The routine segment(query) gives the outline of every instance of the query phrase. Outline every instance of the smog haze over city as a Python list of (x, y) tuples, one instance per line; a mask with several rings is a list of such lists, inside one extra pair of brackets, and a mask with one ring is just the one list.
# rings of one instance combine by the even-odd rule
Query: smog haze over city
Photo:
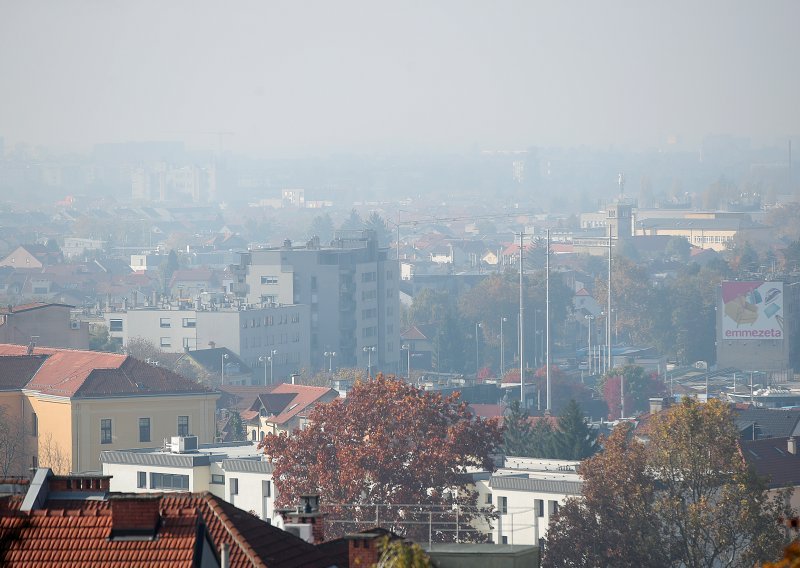
[(797, 552), (800, 515), (800, 167), (800, 1), (456, 0), (161, 0), (0, 0), (0, 565), (14, 567), (95, 558), (109, 563), (188, 557), (187, 566), (411, 566), (432, 566), (494, 565), (502, 555), (519, 566), (760, 566)]
[(4, 79), (0, 120), (6, 144), (23, 142), (71, 151), (88, 150), (96, 143), (153, 140), (185, 140), (193, 146), (215, 148), (216, 138), (207, 132), (230, 132), (225, 148), (257, 157), (352, 152), (459, 152), (477, 149), (524, 149), (530, 146), (581, 146), (667, 149), (671, 140), (682, 149), (696, 149), (706, 135), (730, 134), (769, 144), (800, 131), (796, 101), (800, 80), (796, 71), (800, 40), (795, 28), (800, 9), (794, 1), (624, 2), (365, 2), (190, 2), (1, 2), (0, 6), (0, 70)]

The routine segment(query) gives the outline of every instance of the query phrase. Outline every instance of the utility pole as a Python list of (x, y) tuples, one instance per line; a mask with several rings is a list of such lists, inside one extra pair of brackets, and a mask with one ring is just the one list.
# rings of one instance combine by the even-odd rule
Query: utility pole
[(525, 234), (523, 228), (520, 233), (519, 278), (519, 299), (520, 303), (519, 314), (519, 334), (520, 356), (520, 399), (522, 408), (526, 409), (525, 385), (524, 374), (525, 371), (524, 360), (524, 283), (523, 275), (524, 273), (524, 238)]
[(547, 230), (546, 255), (546, 344), (546, 387), (547, 391), (546, 402), (546, 410), (551, 411), (551, 359), (550, 314), (550, 248), (551, 240), (550, 229)]

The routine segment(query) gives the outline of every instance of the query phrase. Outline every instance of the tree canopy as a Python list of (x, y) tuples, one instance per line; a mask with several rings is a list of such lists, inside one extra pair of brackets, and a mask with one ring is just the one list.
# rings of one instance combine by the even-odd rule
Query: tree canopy
[(645, 445), (634, 437), (630, 424), (621, 424), (602, 442), (603, 450), (585, 462), (580, 469), (584, 479), (581, 498), (569, 499), (552, 521), (548, 532), (544, 566), (593, 567), (597, 566), (710, 568), (719, 566), (746, 567), (778, 557), (784, 542), (777, 519), (792, 512), (784, 510), (785, 494), (771, 496), (740, 455), (731, 410), (722, 401), (712, 400), (705, 404), (686, 398), (681, 404), (652, 417), (647, 432), (650, 441)]
[[(458, 519), (465, 534), (477, 535), (470, 523), (476, 516), (477, 491), (470, 487), (469, 467), (493, 469), (491, 454), (501, 443), (502, 435), (496, 421), (476, 418), (456, 394), (447, 398), (420, 390), (402, 381), (380, 375), (373, 379), (356, 383), (346, 398), (315, 407), (307, 427), (292, 434), (268, 435), (260, 445), (274, 465), (274, 479), (279, 494), (278, 505), (292, 505), (302, 493), (318, 492), (326, 510), (335, 518), (345, 520), (332, 528), (341, 534), (374, 524), (377, 514), (382, 525), (399, 534), (428, 538), (428, 527), (409, 523), (415, 520), (427, 520), (430, 509), (447, 507), (448, 512), (456, 502), (462, 510)], [(443, 536), (434, 527), (435, 539), (441, 540)]]

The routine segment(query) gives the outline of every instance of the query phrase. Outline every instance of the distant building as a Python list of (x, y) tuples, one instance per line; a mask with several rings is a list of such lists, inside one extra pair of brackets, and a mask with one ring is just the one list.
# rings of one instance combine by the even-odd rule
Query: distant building
[(237, 269), (237, 281), (234, 285), (235, 292), (253, 305), (277, 303), (284, 305), (301, 304), (310, 306), (310, 338), (311, 364), (314, 369), (328, 368), (323, 353), (329, 349), (337, 352), (337, 366), (366, 368), (370, 363), (375, 371), (396, 372), (400, 361), (398, 265), (396, 260), (390, 259), (388, 249), (379, 248), (373, 231), (339, 231), (331, 246), (322, 247), (317, 237), (303, 246), (294, 246), (289, 240), (281, 247), (251, 250)]
[(19, 269), (41, 269), (46, 266), (59, 263), (63, 260), (62, 252), (58, 249), (53, 250), (39, 244), (31, 244), (27, 245), (20, 245), (0, 261), (0, 267), (7, 266)]
[(264, 358), (272, 355), (272, 373), (277, 383), (283, 381), (291, 374), (310, 367), (309, 334), (309, 305), (272, 305), (261, 307), (243, 305), (228, 308), (201, 304), (190, 308), (185, 302), (183, 307), (169, 305), (162, 308), (146, 308), (104, 313), (104, 317), (111, 336), (121, 340), (124, 347), (133, 338), (145, 339), (164, 351), (177, 353), (213, 347), (229, 349), (238, 355), (249, 367), (260, 370), (270, 365)]
[(62, 249), (64, 256), (68, 258), (75, 258), (83, 255), (87, 252), (98, 251), (102, 251), (104, 247), (104, 242), (96, 239), (73, 237), (65, 237)]
[(55, 303), (32, 303), (22, 305), (0, 308), (0, 343), (27, 345), (33, 343), (39, 346), (78, 349), (89, 349), (89, 326), (85, 323), (71, 317), (71, 310), (73, 306)]

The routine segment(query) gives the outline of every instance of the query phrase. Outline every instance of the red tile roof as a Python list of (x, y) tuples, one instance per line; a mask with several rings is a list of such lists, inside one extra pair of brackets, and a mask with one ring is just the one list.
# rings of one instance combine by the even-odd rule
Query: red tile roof
[(159, 500), (160, 520), (155, 539), (112, 539), (112, 507), (120, 503), (106, 500), (47, 501), (44, 508), (27, 513), (19, 510), (19, 497), (15, 506), (0, 507), (0, 564), (9, 567), (75, 567), (93, 565), (120, 567), (126, 566), (173, 567), (194, 566), (199, 552), (198, 540), (206, 533), (217, 556), (223, 543), (229, 546), (231, 568), (248, 567), (275, 568), (324, 568), (333, 565), (316, 547), (289, 533), (270, 525), (208, 493), (198, 494), (177, 493), (156, 496)]
[[(47, 356), (30, 379), (22, 388), (39, 391), (44, 394), (67, 397), (90, 397), (129, 394), (145, 395), (158, 393), (207, 392), (205, 388), (177, 374), (162, 368), (153, 367), (141, 361), (125, 355), (90, 351), (37, 347), (31, 355), (38, 356)], [(0, 370), (6, 357), (26, 356), (27, 346), (22, 345), (0, 344)]]
[(284, 424), (298, 415), (306, 413), (316, 404), (320, 402), (327, 402), (338, 397), (338, 392), (331, 388), (302, 385), (293, 385), (289, 383), (280, 383), (280, 384), (268, 387), (234, 387), (226, 386), (220, 387), (224, 394), (219, 403), (222, 407), (238, 409), (244, 418), (243, 412), (255, 409), (257, 398), (266, 395), (293, 395), (291, 398), (287, 396), (277, 397), (265, 397), (271, 402), (286, 401), (286, 406), (277, 410), (273, 405), (269, 410), (273, 413), (268, 419), (271, 423)]

